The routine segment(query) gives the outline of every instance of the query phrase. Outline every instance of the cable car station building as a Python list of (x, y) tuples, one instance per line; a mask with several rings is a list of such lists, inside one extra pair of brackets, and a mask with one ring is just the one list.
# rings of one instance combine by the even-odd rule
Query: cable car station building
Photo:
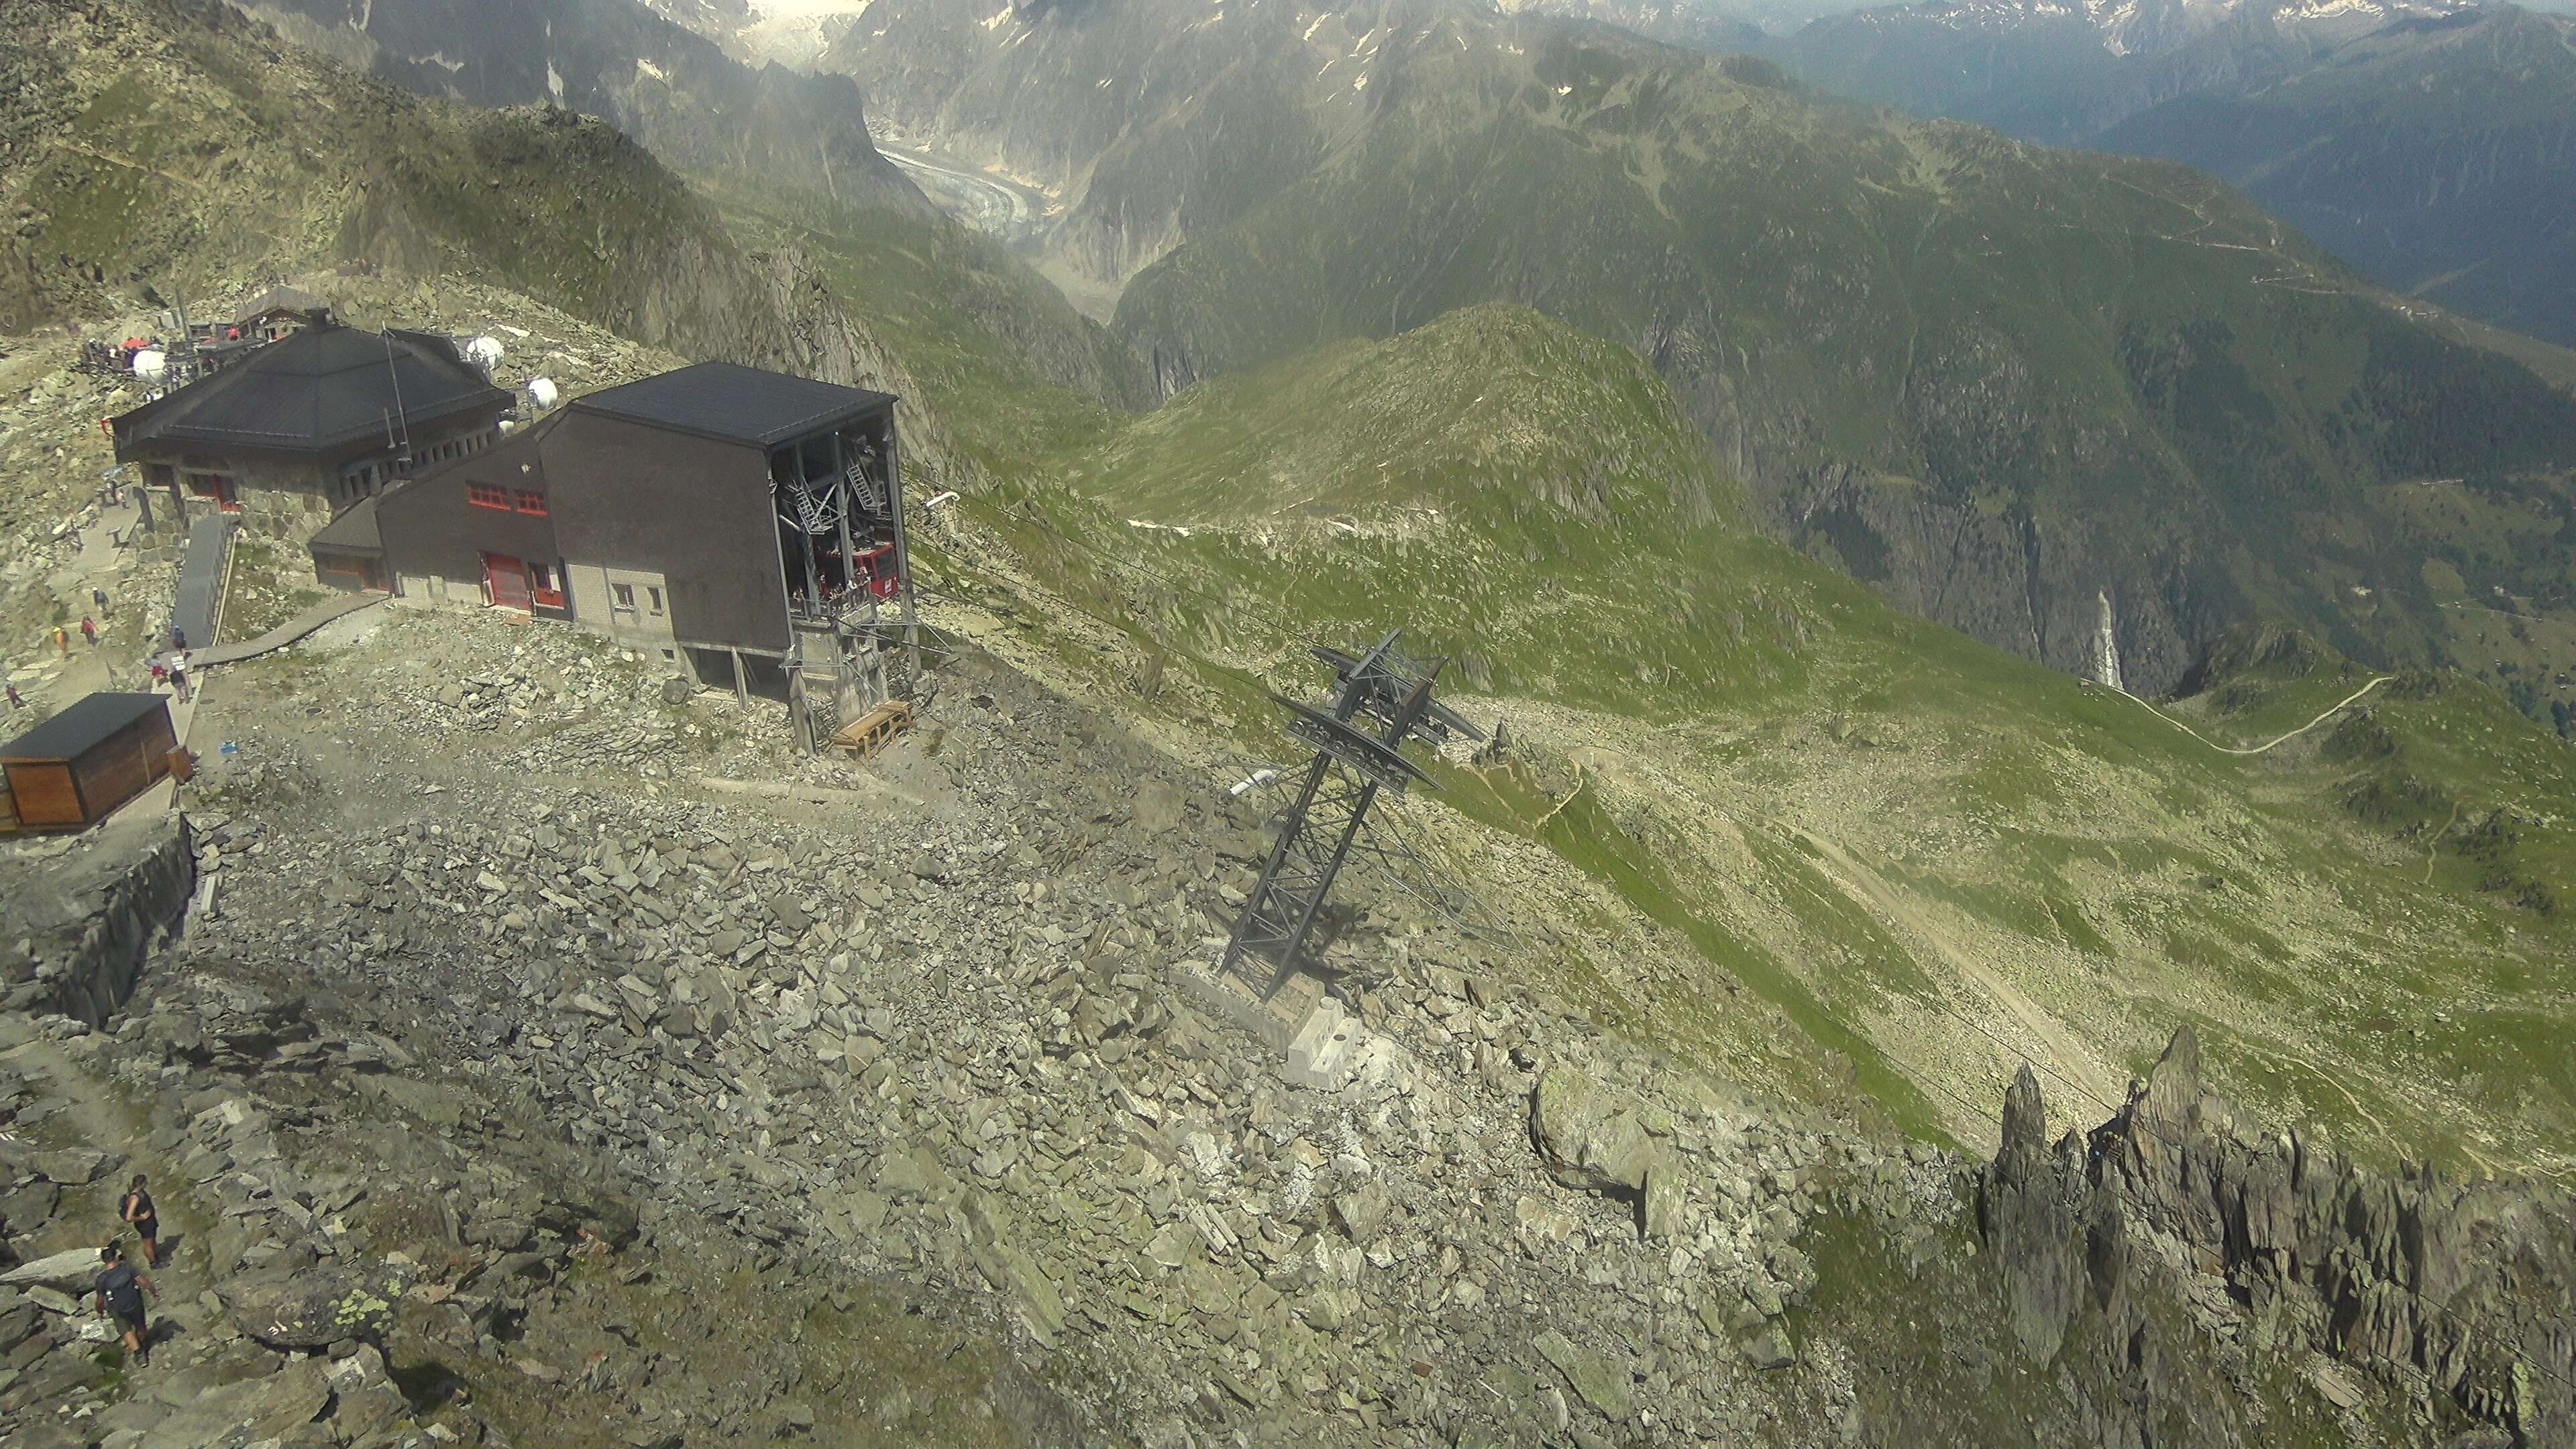
[(891, 697), (886, 661), (911, 638), (915, 619), (904, 533), (894, 396), (736, 365), (704, 362), (582, 397), (488, 449), (439, 464), (353, 507), (311, 541), (319, 576), (343, 586), (379, 568), (400, 603), (498, 607), (583, 625), (710, 684), (787, 699), (810, 744), (829, 740), (842, 722)]

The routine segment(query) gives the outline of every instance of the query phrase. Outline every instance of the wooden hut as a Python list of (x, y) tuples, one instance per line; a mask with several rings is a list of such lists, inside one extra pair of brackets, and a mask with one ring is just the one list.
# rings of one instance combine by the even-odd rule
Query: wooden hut
[(96, 823), (170, 774), (177, 743), (165, 696), (155, 693), (92, 693), (0, 749), (0, 777), (4, 777), (20, 830), (79, 830)]

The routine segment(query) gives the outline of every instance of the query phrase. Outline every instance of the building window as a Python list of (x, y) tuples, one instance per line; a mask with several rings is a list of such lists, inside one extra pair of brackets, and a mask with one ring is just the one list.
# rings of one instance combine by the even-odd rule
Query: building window
[(636, 608), (633, 585), (625, 583), (613, 583), (611, 587), (614, 607), (619, 610), (632, 611)]
[(335, 503), (344, 505), (370, 495), (376, 491), (376, 484), (380, 476), (379, 464), (370, 463), (341, 474), (334, 495)]
[(548, 512), (546, 499), (544, 494), (525, 490), (518, 490), (515, 495), (517, 512), (537, 516), (546, 516)]
[(223, 512), (240, 512), (240, 503), (234, 480), (229, 476), (207, 473), (188, 473), (183, 475), (189, 492), (196, 497), (214, 501)]
[(537, 562), (528, 562), (525, 568), (532, 598), (537, 607), (560, 608), (564, 606), (565, 596), (552, 566)]
[(467, 483), (466, 488), (469, 503), (476, 506), (507, 511), (511, 506), (509, 490), (493, 485), (477, 483)]
[(663, 614), (664, 610), (663, 590), (657, 586), (648, 586), (647, 590), (650, 606), (650, 612), (657, 616)]

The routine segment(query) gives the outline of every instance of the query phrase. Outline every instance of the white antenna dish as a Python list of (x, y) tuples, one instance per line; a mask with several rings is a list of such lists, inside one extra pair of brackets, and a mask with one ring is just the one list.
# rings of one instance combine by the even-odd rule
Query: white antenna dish
[(132, 371), (136, 377), (155, 382), (167, 374), (168, 360), (166, 352), (160, 349), (143, 349), (134, 355), (131, 365)]
[(538, 377), (530, 380), (527, 386), (530, 397), (539, 410), (548, 410), (555, 406), (559, 397), (558, 389), (548, 378)]
[(503, 345), (496, 339), (487, 335), (474, 337), (465, 348), (467, 358), (488, 371), (500, 364), (504, 354)]

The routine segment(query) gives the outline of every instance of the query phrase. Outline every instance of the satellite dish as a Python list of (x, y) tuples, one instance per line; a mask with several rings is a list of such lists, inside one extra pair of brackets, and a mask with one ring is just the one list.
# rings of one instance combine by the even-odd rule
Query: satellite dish
[(467, 345), (465, 350), (468, 358), (488, 371), (498, 365), (503, 357), (503, 346), (496, 338), (485, 335), (473, 338)]
[(540, 410), (552, 409), (560, 396), (556, 387), (548, 378), (538, 377), (530, 380), (527, 386), (531, 399)]
[(156, 381), (167, 373), (168, 359), (165, 351), (158, 349), (143, 349), (134, 355), (131, 365), (132, 371), (137, 377)]

